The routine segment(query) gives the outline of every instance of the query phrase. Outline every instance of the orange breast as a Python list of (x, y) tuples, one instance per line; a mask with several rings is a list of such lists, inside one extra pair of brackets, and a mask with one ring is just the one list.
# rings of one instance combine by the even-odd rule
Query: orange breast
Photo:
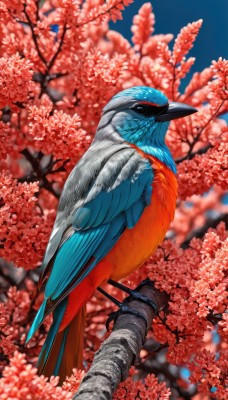
[(127, 229), (123, 234), (117, 243), (105, 258), (103, 262), (107, 261), (110, 266), (110, 263), (113, 267), (111, 275), (111, 279), (118, 280), (126, 276), (142, 265), (147, 258), (155, 251), (158, 245), (162, 242), (171, 222), (174, 217), (177, 194), (177, 183), (175, 174), (162, 163), (154, 157), (149, 157), (154, 171), (154, 178), (152, 186), (152, 193), (151, 204), (145, 210), (141, 218), (133, 229)]

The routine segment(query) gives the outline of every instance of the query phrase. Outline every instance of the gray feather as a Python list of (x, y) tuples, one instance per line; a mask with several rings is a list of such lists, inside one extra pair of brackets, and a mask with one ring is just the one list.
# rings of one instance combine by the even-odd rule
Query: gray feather
[[(104, 118), (104, 122), (98, 129), (95, 139), (91, 146), (71, 172), (64, 186), (60, 200), (56, 219), (50, 239), (47, 247), (42, 266), (43, 271), (56, 253), (59, 248), (69, 236), (73, 234), (74, 230), (72, 226), (73, 215), (75, 211), (83, 205), (95, 198), (100, 192), (113, 190), (124, 180), (131, 178), (133, 181), (145, 167), (146, 161), (138, 154), (136, 150), (123, 141), (117, 132), (110, 134), (110, 129), (114, 129), (109, 119)], [(101, 120), (103, 122), (104, 115)]]

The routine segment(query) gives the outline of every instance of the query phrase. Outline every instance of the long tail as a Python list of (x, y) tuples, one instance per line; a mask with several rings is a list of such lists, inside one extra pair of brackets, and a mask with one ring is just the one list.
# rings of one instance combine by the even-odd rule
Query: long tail
[[(100, 262), (95, 269), (90, 272), (90, 279), (83, 279), (55, 308), (53, 314), (53, 322), (41, 351), (38, 362), (38, 370), (39, 374), (43, 374), (48, 377), (52, 375), (59, 375), (61, 383), (65, 377), (71, 375), (73, 368), (82, 368), (85, 319), (86, 315), (86, 303), (92, 295), (97, 287), (111, 274), (109, 270), (113, 266), (111, 264)], [(48, 304), (48, 299), (45, 299), (37, 313), (27, 336), (26, 343), (28, 342), (42, 323), (47, 314)]]
[(83, 368), (83, 353), (84, 331), (86, 312), (86, 305), (83, 306), (65, 329), (59, 332), (58, 331), (66, 308), (66, 304), (62, 304), (63, 302), (54, 310), (53, 322), (40, 354), (38, 362), (38, 373), (43, 374), (48, 377), (52, 375), (56, 375), (60, 376), (60, 383), (62, 383), (66, 376), (70, 376), (73, 368)]

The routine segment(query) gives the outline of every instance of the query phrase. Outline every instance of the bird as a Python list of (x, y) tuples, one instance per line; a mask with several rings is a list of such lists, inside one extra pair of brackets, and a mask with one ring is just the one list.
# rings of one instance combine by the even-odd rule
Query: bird
[(53, 321), (38, 359), (38, 372), (46, 376), (59, 375), (61, 383), (74, 367), (82, 368), (83, 343), (86, 312), (86, 304), (96, 290), (109, 280), (117, 282), (137, 269), (152, 255), (163, 240), (174, 217), (177, 195), (176, 166), (170, 151), (165, 142), (165, 136), (171, 120), (189, 115), (198, 110), (184, 103), (169, 102), (167, 97), (159, 90), (145, 86), (135, 86), (123, 90), (112, 97), (103, 110), (93, 142), (73, 169), (67, 179), (60, 197), (56, 218), (41, 268), (40, 287), (44, 286), (44, 299), (28, 332), (26, 343), (31, 339), (48, 314), (53, 313)]

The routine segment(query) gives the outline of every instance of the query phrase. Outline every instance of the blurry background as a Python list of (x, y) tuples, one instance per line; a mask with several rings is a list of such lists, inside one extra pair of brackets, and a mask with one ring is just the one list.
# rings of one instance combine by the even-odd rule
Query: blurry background
[[(155, 34), (164, 33), (162, 34), (171, 33), (176, 37), (182, 27), (188, 23), (203, 18), (203, 25), (190, 55), (196, 57), (196, 61), (189, 75), (197, 71), (200, 71), (211, 64), (211, 60), (218, 59), (219, 57), (228, 58), (228, 0), (152, 0), (148, 2), (152, 4), (156, 19), (155, 28)], [(123, 20), (119, 21), (115, 24), (111, 23), (110, 28), (118, 31), (124, 35), (129, 41), (132, 35), (130, 28), (134, 14), (137, 14), (138, 10), (145, 1), (139, 0), (135, 0), (123, 13)], [(189, 80), (190, 76), (186, 79)]]

